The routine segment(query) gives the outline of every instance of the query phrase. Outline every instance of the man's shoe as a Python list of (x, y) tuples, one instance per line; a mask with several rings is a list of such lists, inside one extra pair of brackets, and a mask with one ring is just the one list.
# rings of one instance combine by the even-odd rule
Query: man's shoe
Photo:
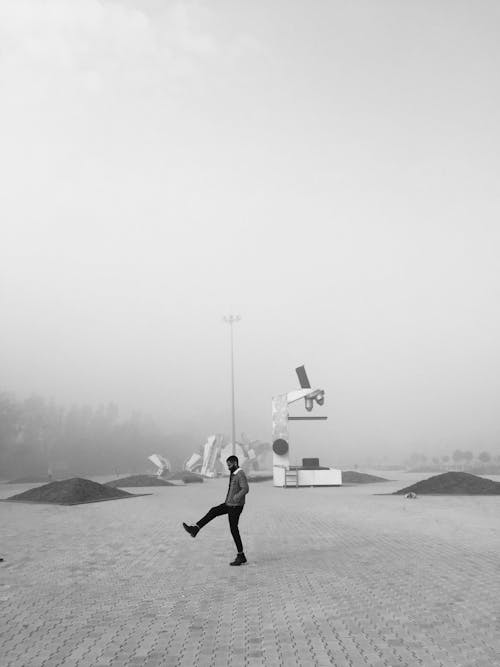
[(247, 563), (247, 560), (243, 552), (240, 554), (238, 553), (234, 561), (229, 564), (232, 566), (239, 566), (245, 563)]
[(196, 536), (200, 529), (198, 526), (190, 526), (183, 522), (182, 524), (184, 529), (194, 538)]

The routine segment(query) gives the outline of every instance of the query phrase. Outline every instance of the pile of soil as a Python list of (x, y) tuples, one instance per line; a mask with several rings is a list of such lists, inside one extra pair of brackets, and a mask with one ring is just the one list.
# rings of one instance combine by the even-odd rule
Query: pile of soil
[(15, 495), (6, 499), (9, 501), (22, 501), (68, 505), (103, 501), (131, 497), (135, 497), (133, 494), (101, 484), (87, 479), (75, 477), (61, 481), (54, 481), (40, 487), (37, 487)]
[(195, 473), (185, 471), (181, 476), (182, 481), (185, 483), (192, 483), (203, 482), (204, 480), (202, 476)]
[(176, 470), (178, 471), (171, 472), (169, 473), (168, 478), (168, 479), (173, 480), (182, 480), (183, 475), (187, 474), (187, 471), (183, 470)]
[(266, 474), (253, 473), (253, 474), (248, 474), (247, 479), (249, 483), (266, 481), (273, 480), (273, 474), (266, 473)]
[(385, 478), (378, 476), (368, 474), (355, 471), (342, 471), (342, 483), (350, 484), (374, 483), (379, 482), (383, 482), (390, 481)]
[(160, 486), (173, 486), (175, 485), (157, 476), (152, 475), (136, 474), (138, 475), (133, 475), (123, 478), (106, 482), (106, 486), (115, 488), (122, 487), (137, 487)]
[(500, 482), (495, 482), (491, 480), (482, 478), (472, 474), (464, 472), (447, 472), (429, 478), (416, 483), (410, 486), (395, 492), (396, 495), (403, 495), (407, 493), (413, 492), (417, 494), (444, 494), (467, 495), (500, 495)]

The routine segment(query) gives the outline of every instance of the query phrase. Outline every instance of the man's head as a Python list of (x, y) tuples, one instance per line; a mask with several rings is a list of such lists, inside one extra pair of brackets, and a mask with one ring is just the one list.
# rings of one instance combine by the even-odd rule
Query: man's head
[(226, 460), (227, 465), (229, 470), (231, 473), (235, 471), (239, 466), (239, 462), (237, 457), (234, 455), (230, 455)]

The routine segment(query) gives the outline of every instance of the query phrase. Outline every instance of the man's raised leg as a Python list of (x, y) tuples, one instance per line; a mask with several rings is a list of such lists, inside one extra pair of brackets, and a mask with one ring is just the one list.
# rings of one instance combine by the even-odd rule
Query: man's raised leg
[(190, 526), (184, 523), (182, 524), (185, 530), (194, 538), (198, 533), (201, 528), (218, 516), (228, 513), (228, 507), (225, 503), (213, 507), (208, 511), (206, 515), (199, 520), (194, 526)]

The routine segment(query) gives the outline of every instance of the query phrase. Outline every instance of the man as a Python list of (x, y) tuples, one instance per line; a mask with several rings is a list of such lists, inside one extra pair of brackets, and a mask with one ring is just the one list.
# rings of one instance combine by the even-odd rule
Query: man
[(237, 555), (234, 561), (229, 564), (232, 566), (239, 566), (247, 562), (244, 552), (238, 526), (239, 519), (245, 503), (245, 496), (249, 490), (248, 482), (245, 474), (243, 470), (239, 468), (238, 458), (233, 455), (228, 457), (226, 461), (230, 474), (228, 491), (224, 503), (211, 508), (206, 515), (193, 526), (182, 523), (185, 530), (194, 538), (203, 527), (217, 516), (228, 515), (230, 530), (237, 549)]

